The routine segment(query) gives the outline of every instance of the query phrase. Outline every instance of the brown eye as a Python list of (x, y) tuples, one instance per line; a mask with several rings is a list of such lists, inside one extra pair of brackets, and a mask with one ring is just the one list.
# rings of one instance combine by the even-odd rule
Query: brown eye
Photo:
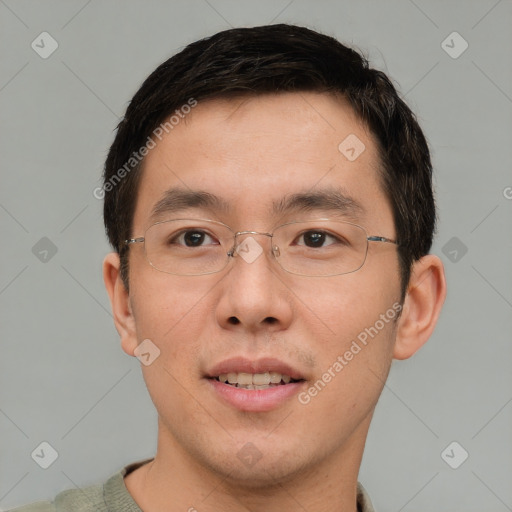
[(199, 230), (187, 230), (173, 237), (169, 240), (169, 244), (184, 245), (187, 247), (200, 247), (204, 245), (204, 242), (209, 240), (213, 241), (213, 238), (207, 233), (203, 231)]
[(332, 243), (339, 241), (335, 236), (330, 234), (323, 231), (317, 231), (311, 230), (303, 233), (297, 238), (298, 240), (303, 239), (303, 243), (298, 243), (298, 245), (304, 245), (311, 248), (319, 248), (329, 244), (325, 243), (332, 239)]

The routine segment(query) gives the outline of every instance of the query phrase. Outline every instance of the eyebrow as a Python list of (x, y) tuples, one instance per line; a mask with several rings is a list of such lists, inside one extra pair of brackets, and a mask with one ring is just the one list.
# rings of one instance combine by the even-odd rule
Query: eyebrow
[(204, 209), (212, 212), (219, 212), (226, 213), (230, 210), (230, 206), (228, 202), (221, 198), (205, 191), (195, 191), (178, 188), (172, 188), (164, 192), (163, 196), (154, 206), (149, 219), (156, 220), (166, 214), (175, 213), (190, 209)]
[(277, 215), (291, 213), (307, 213), (317, 211), (325, 211), (332, 215), (343, 217), (348, 217), (353, 220), (359, 220), (366, 212), (362, 204), (349, 195), (341, 188), (328, 187), (314, 191), (300, 192), (286, 196), (279, 201), (273, 203), (272, 212)]
[[(364, 207), (357, 201), (340, 188), (328, 187), (327, 188), (290, 194), (272, 203), (271, 210), (272, 215), (282, 215), (294, 213), (306, 213), (318, 211), (324, 211), (336, 216), (358, 220), (366, 213)], [(164, 192), (163, 196), (154, 206), (150, 216), (151, 221), (159, 220), (165, 215), (176, 213), (191, 209), (200, 209), (207, 210), (211, 213), (229, 213), (231, 209), (231, 203), (220, 197), (205, 191), (194, 191), (181, 188), (172, 188)]]

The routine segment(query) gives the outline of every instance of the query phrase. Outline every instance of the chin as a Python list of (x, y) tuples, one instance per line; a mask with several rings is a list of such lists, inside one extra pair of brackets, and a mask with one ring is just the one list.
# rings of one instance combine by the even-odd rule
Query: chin
[[(281, 485), (293, 480), (299, 475), (303, 476), (314, 462), (304, 451), (300, 446), (294, 447), (277, 446), (269, 446), (268, 440), (266, 446), (259, 450), (255, 448), (257, 441), (253, 444), (247, 443), (240, 449), (231, 451), (220, 451), (213, 453), (202, 452), (200, 464), (207, 467), (224, 481), (227, 486), (232, 486), (238, 489), (245, 489), (254, 491), (259, 489), (269, 491), (273, 488), (279, 489)], [(264, 443), (260, 442), (260, 446)]]
[[(298, 474), (303, 473), (304, 469), (301, 464), (294, 464), (294, 461), (267, 461), (265, 464), (262, 460), (252, 467), (243, 467), (239, 464), (232, 468), (230, 473), (225, 473), (225, 465), (223, 478), (227, 486), (231, 485), (238, 489), (245, 489), (249, 491), (265, 490), (267, 494), (272, 488), (281, 489), (281, 486), (294, 479)], [(218, 474), (219, 467), (216, 472)]]

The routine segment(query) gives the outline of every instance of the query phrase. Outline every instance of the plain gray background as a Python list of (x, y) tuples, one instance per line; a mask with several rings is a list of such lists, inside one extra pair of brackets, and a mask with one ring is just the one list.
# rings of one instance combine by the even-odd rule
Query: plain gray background
[[(0, 213), (1, 230), (0, 301), (2, 340), (0, 360), (0, 506), (3, 510), (36, 500), (53, 498), (59, 491), (101, 482), (124, 465), (153, 455), (156, 444), (156, 413), (142, 380), (139, 361), (121, 352), (101, 274), (101, 262), (108, 249), (102, 226), (102, 203), (93, 197), (116, 123), (144, 78), (157, 66), (188, 43), (226, 28), (284, 22), (306, 25), (363, 49), (375, 67), (388, 72), (419, 119), (432, 148), (440, 221), (434, 252), (445, 261), (449, 292), (439, 324), (428, 344), (408, 361), (395, 361), (373, 420), (360, 474), (378, 512), (437, 511), (500, 512), (512, 509), (512, 241), (512, 120), (512, 4), (511, 0), (451, 1), (402, 0), (388, 1), (240, 1), (230, 0), (150, 1), (79, 0), (57, 1), (0, 0), (1, 68), (0, 90), (1, 128), (0, 151), (1, 164)], [(30, 455), (45, 440), (58, 452), (58, 459), (47, 469), (42, 469)], [(58, 42), (58, 49), (45, 60), (30, 46), (46, 31)], [(440, 455), (453, 440), (459, 444), (449, 453), (453, 465), (466, 449), (470, 457), (455, 470)]]

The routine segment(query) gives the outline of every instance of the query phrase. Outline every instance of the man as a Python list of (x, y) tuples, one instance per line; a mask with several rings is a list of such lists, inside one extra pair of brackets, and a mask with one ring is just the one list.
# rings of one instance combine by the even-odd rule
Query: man
[(384, 73), (371, 69), (360, 55), (331, 38), (302, 27), (275, 25), (225, 31), (190, 45), (155, 70), (132, 99), (107, 158), (104, 176), (104, 217), (107, 234), (115, 251), (104, 259), (104, 277), (123, 351), (140, 359), (145, 382), (159, 415), (156, 457), (125, 467), (102, 485), (60, 493), (53, 503), (28, 506), (17, 510), (166, 511), (373, 511), (370, 499), (357, 478), (370, 422), (393, 359), (408, 359), (427, 341), (436, 323), (447, 291), (441, 259), (429, 253), (436, 220), (428, 145), (414, 117)]

